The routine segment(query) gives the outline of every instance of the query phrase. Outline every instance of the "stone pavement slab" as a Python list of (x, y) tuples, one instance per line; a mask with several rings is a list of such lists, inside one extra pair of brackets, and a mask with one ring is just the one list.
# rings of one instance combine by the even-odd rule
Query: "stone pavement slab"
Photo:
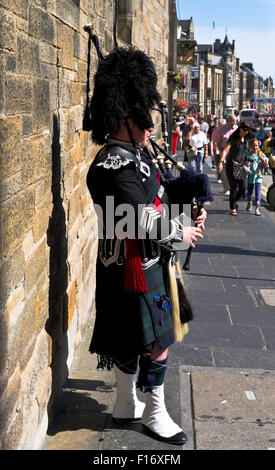
[(206, 368), (187, 366), (180, 366), (179, 371), (181, 380), (182, 396), (186, 396), (186, 376), (189, 377), (193, 411), (193, 429), (188, 431), (190, 439), (194, 435), (194, 449), (199, 450), (267, 450), (275, 447), (275, 371), (247, 369), (228, 369)]

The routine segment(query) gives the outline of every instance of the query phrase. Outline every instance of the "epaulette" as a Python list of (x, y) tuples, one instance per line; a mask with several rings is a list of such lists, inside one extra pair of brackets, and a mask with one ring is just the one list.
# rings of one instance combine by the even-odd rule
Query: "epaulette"
[(137, 159), (134, 153), (122, 147), (118, 146), (107, 146), (102, 149), (97, 157), (95, 162), (95, 166), (103, 167), (104, 169), (108, 169), (117, 170), (131, 163), (137, 164)]

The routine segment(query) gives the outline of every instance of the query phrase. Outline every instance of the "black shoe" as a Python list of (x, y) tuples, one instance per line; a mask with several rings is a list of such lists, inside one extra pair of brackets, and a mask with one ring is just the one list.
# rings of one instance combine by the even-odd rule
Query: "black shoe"
[(184, 432), (180, 432), (170, 437), (163, 437), (157, 434), (151, 430), (151, 429), (144, 425), (142, 425), (148, 435), (153, 438), (160, 441), (165, 442), (169, 444), (178, 445), (184, 445), (187, 441), (188, 439)]
[(131, 423), (136, 422), (141, 420), (141, 418), (116, 418), (112, 417), (112, 419), (115, 425), (119, 426), (123, 426)]

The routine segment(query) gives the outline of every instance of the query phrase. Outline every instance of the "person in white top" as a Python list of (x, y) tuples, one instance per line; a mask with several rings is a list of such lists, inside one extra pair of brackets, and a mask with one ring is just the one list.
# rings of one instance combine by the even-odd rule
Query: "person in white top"
[(208, 143), (206, 134), (200, 130), (200, 124), (195, 122), (194, 128), (194, 132), (189, 142), (189, 147), (190, 151), (187, 153), (189, 165), (189, 167), (193, 168), (197, 173), (203, 173), (203, 166), (204, 160), (208, 155)]

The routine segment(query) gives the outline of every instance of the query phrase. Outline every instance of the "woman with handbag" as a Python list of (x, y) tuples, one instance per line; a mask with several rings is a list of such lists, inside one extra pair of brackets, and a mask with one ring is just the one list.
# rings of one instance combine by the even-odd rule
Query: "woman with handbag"
[(221, 155), (218, 167), (218, 171), (221, 172), (223, 167), (223, 163), (226, 157), (226, 172), (230, 186), (230, 196), (229, 200), (230, 206), (230, 214), (234, 216), (238, 216), (238, 201), (244, 196), (246, 189), (247, 175), (250, 171), (248, 161), (248, 142), (251, 137), (251, 127), (245, 122), (241, 122), (235, 132), (230, 137)]
[(255, 187), (256, 204), (255, 215), (260, 216), (261, 194), (263, 176), (262, 176), (264, 168), (268, 168), (268, 159), (265, 155), (260, 149), (259, 142), (257, 138), (253, 138), (249, 144), (249, 149), (250, 153), (249, 160), (251, 162), (250, 167), (251, 172), (248, 178), (248, 184), (247, 201), (248, 199), (247, 210), (248, 212), (252, 212), (252, 196), (253, 190)]

